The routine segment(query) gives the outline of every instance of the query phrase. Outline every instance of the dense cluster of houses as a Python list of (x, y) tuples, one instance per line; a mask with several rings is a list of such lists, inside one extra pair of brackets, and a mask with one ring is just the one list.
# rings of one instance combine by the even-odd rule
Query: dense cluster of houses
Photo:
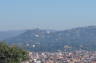
[(56, 52), (29, 52), (29, 60), (22, 62), (23, 63), (96, 63), (96, 51), (90, 51), (92, 52), (88, 51), (82, 51), (78, 50), (80, 51), (70, 52), (60, 52), (62, 51)]

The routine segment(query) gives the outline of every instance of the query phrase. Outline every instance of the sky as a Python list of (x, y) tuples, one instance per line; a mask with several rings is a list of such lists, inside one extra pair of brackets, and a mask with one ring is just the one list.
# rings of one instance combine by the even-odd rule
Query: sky
[(90, 26), (96, 25), (96, 0), (0, 0), (0, 30), (14, 30), (31, 29), (37, 28), (44, 29), (50, 29), (61, 30), (75, 28), (77, 27)]

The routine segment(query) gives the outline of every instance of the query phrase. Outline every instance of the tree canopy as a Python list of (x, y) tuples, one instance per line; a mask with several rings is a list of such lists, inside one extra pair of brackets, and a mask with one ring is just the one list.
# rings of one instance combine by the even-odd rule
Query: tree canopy
[(9, 46), (5, 43), (4, 42), (0, 42), (0, 63), (21, 63), (22, 61), (27, 59), (27, 52), (26, 51), (15, 46)]

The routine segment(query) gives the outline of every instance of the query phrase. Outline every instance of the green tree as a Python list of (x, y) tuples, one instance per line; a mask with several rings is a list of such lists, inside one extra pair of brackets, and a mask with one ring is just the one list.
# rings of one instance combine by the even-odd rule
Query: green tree
[(28, 58), (27, 55), (28, 53), (26, 51), (15, 46), (9, 46), (5, 43), (4, 42), (0, 42), (0, 63), (20, 63), (22, 61), (27, 59)]

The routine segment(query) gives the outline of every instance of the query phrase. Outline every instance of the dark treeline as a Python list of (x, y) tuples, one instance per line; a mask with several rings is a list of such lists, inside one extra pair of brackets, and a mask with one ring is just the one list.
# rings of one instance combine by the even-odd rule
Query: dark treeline
[(26, 51), (15, 46), (9, 46), (5, 43), (4, 42), (0, 42), (0, 63), (21, 63), (22, 61), (27, 59), (27, 52)]

